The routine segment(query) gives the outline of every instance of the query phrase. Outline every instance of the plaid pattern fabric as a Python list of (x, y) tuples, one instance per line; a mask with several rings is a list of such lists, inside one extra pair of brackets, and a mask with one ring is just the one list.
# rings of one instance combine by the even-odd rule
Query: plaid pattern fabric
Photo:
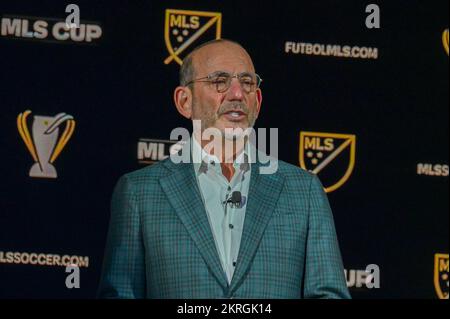
[(178, 298), (182, 299), (201, 298), (207, 299), (214, 298), (349, 298), (342, 262), (330, 207), (327, 198), (317, 177), (293, 165), (278, 160), (278, 172), (270, 175), (259, 174), (259, 161), (251, 165), (252, 173), (242, 239), (234, 275), (229, 286), (223, 271), (196, 181), (192, 164), (182, 163), (176, 164), (169, 159), (123, 176), (119, 181), (113, 194), (110, 224), (99, 291), (99, 298)]

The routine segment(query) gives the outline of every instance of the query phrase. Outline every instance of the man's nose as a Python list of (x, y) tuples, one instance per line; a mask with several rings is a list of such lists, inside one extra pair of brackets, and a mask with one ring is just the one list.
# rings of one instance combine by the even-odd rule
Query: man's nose
[(234, 78), (231, 81), (231, 83), (229, 89), (227, 93), (227, 98), (230, 100), (243, 100), (244, 96), (244, 92), (240, 83), (238, 79)]

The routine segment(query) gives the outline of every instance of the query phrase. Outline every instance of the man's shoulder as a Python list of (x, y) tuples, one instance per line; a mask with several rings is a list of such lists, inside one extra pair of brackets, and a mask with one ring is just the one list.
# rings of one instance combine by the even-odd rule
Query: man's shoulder
[(277, 174), (283, 178), (285, 183), (285, 191), (291, 191), (296, 193), (300, 191), (301, 192), (309, 191), (313, 185), (320, 185), (321, 183), (316, 175), (300, 167), (278, 159), (278, 167)]
[(171, 159), (164, 159), (164, 160), (156, 162), (143, 168), (125, 174), (119, 179), (124, 179), (136, 185), (143, 184), (148, 184), (152, 182), (157, 182), (161, 178), (169, 174), (171, 170), (167, 166), (167, 162)]
[[(300, 167), (284, 161), (270, 157), (272, 164), (275, 160), (276, 161), (278, 166), (276, 171), (276, 175), (277, 174), (283, 177), (288, 180), (294, 179), (295, 180), (310, 181), (315, 175), (310, 172), (307, 171)], [(266, 166), (263, 163), (262, 166)]]
[(308, 171), (307, 171), (300, 167), (284, 161), (280, 160), (278, 160), (278, 172), (283, 176), (286, 178), (297, 178), (309, 180), (315, 175)]

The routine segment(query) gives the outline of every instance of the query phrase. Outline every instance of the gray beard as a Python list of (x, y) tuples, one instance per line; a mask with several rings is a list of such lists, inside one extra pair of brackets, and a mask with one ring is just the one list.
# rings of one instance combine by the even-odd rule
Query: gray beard
[[(201, 128), (202, 132), (209, 127), (213, 127), (214, 123), (218, 120), (219, 116), (233, 109), (237, 110), (241, 110), (247, 114), (249, 124), (247, 128), (243, 128), (243, 130), (250, 128), (253, 128), (256, 121), (257, 117), (252, 114), (249, 109), (244, 103), (240, 102), (230, 102), (225, 104), (220, 107), (216, 114), (214, 114), (214, 118), (209, 117), (208, 119), (201, 119)], [(239, 137), (231, 133), (231, 135), (226, 133), (225, 130), (221, 130), (222, 135), (225, 139), (230, 140), (235, 140)], [(195, 109), (196, 103), (193, 97), (192, 106)]]

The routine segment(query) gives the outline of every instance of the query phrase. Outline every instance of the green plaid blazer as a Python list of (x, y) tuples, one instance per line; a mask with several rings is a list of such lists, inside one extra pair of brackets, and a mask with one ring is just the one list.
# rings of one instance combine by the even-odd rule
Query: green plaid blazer
[(181, 299), (202, 298), (283, 298), (287, 299), (304, 298), (349, 298), (345, 277), (331, 210), (322, 186), (317, 177), (293, 165), (278, 160), (278, 171), (270, 175), (259, 174), (260, 162), (251, 163), (252, 172), (242, 239), (234, 275), (229, 285), (221, 265), (207, 216), (196, 181), (192, 164), (183, 163), (175, 164), (169, 158), (146, 168), (124, 175), (117, 184), (112, 199), (110, 224), (98, 294), (99, 298), (177, 298)]

